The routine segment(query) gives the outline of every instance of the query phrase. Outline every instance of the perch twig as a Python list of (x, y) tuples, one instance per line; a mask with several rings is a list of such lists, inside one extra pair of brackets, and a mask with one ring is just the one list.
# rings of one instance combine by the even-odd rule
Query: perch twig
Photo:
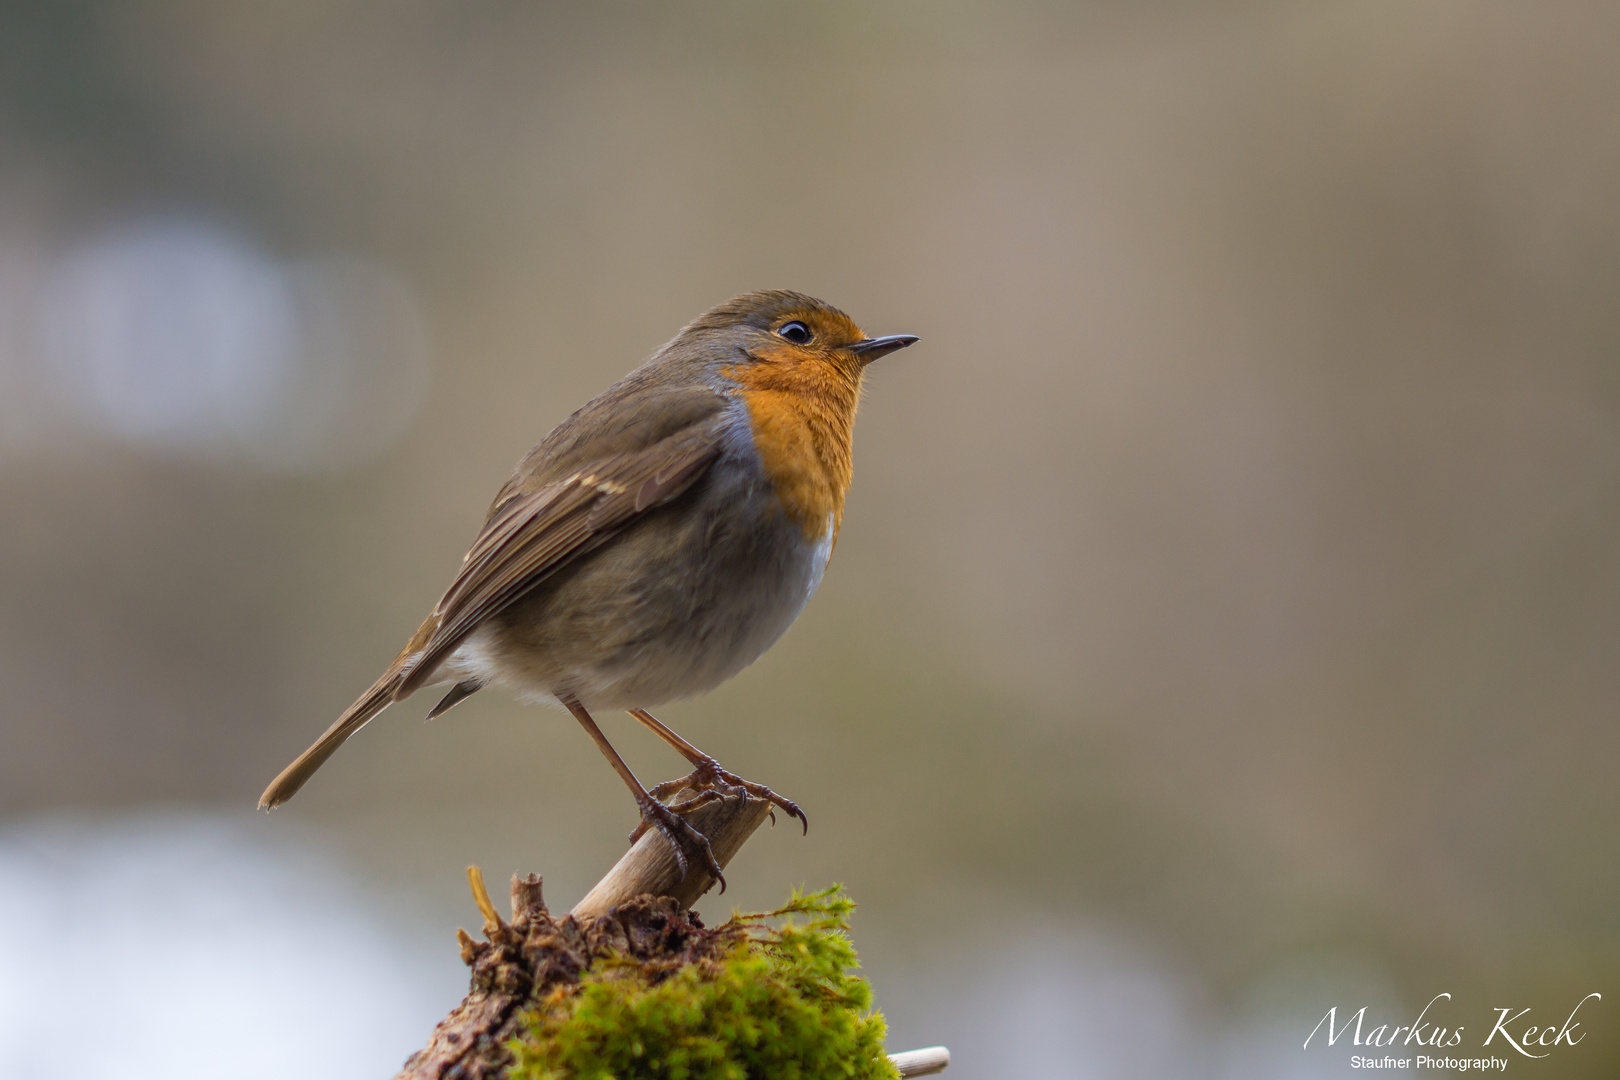
[[(637, 895), (649, 894), (674, 897), (684, 909), (689, 907), (715, 883), (709, 872), (694, 860), (683, 877), (671, 842), (658, 830), (647, 830), (623, 857), (572, 909), (572, 914), (582, 921), (605, 914), (612, 908)], [(771, 804), (765, 800), (736, 796), (713, 801), (694, 809), (685, 820), (706, 837), (722, 870), (771, 811)], [(684, 787), (670, 802), (678, 802), (699, 793)]]

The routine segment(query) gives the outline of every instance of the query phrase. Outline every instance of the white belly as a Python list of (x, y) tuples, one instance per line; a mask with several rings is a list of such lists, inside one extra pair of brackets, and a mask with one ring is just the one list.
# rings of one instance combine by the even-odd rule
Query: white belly
[[(824, 537), (811, 542), (779, 513), (760, 522), (761, 533), (751, 536), (746, 559), (718, 548), (679, 563), (689, 578), (658, 573), (656, 557), (649, 559), (649, 582), (638, 583), (651, 597), (641, 605), (619, 607), (607, 600), (601, 630), (580, 640), (563, 634), (551, 648), (515, 647), (513, 628), (488, 623), (469, 637), (446, 665), (446, 677), (471, 678), (508, 687), (527, 701), (556, 705), (567, 695), (593, 711), (650, 708), (710, 691), (748, 666), (774, 644), (796, 619), (822, 580), (833, 547), (831, 521)], [(608, 640), (622, 625), (639, 628), (620, 642)]]

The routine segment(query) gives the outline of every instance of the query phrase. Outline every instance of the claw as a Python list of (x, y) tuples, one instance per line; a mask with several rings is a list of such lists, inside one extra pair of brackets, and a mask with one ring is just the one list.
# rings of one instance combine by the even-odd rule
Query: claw
[[(721, 894), (727, 889), (726, 879), (707, 839), (690, 825), (673, 809), (650, 797), (641, 804), (642, 822), (631, 836), (637, 839), (649, 826), (659, 829), (670, 842), (683, 878), (690, 872), (689, 856), (694, 856), (701, 860), (706, 870), (719, 884)], [(703, 800), (706, 793), (685, 801), (679, 806), (690, 809), (688, 803)]]
[[(723, 801), (727, 796), (719, 791), (711, 789), (702, 791), (678, 802), (665, 804), (672, 813), (684, 816), (701, 807), (717, 801)], [(644, 818), (628, 836), (628, 842), (633, 844), (643, 836), (651, 823)], [(649, 796), (662, 800), (658, 793), (658, 788), (664, 788), (670, 785), (662, 784), (655, 788), (649, 790)], [(669, 782), (676, 785), (676, 790), (685, 790), (686, 784), (678, 782)]]
[[(687, 787), (707, 794), (716, 793), (723, 795), (737, 793), (767, 801), (790, 817), (800, 820), (806, 835), (808, 830), (808, 817), (797, 804), (763, 785), (750, 782), (720, 766), (713, 758), (702, 761), (688, 776), (661, 783), (648, 792), (659, 801)], [(694, 807), (688, 799), (675, 807), (678, 813)], [(775, 822), (774, 810), (771, 815), (773, 826)]]

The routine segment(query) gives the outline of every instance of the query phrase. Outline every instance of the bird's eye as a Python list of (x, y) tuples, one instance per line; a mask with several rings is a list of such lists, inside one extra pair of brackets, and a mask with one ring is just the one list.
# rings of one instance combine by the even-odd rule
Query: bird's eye
[(788, 341), (798, 345), (807, 344), (812, 338), (812, 331), (801, 321), (791, 321), (778, 328), (777, 333)]

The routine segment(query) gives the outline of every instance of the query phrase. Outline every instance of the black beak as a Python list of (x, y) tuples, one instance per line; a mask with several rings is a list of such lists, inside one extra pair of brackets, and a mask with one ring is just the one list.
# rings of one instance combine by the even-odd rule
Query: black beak
[(847, 351), (861, 358), (864, 363), (868, 363), (880, 357), (908, 346), (918, 341), (918, 335), (900, 334), (861, 340), (847, 347)]

